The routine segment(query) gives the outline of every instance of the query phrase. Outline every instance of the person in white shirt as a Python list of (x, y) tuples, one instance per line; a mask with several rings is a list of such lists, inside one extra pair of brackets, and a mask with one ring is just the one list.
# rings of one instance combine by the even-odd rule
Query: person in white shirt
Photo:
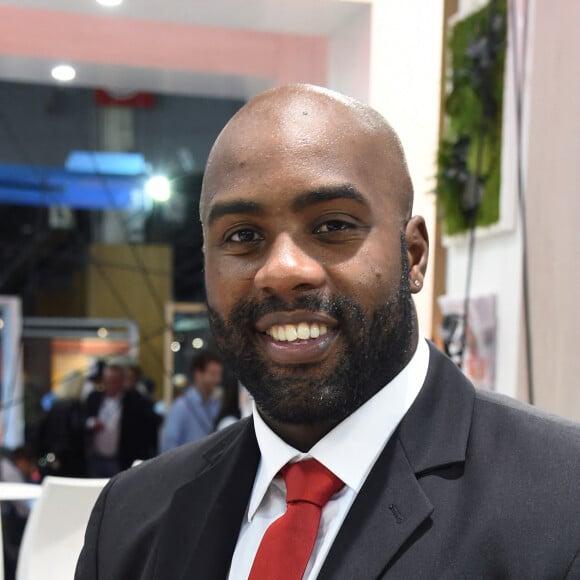
[(423, 288), (429, 242), (423, 218), (412, 214), (413, 190), (401, 143), (392, 129), (376, 111), (347, 97), (318, 87), (291, 84), (256, 96), (230, 120), (212, 147), (204, 177), (200, 210), (204, 231), (205, 275), (210, 322), (224, 359), (255, 399), (253, 415), (204, 440), (181, 447), (114, 479), (101, 494), (91, 517), (75, 580), (247, 579), (254, 580), (346, 580), (432, 578), (580, 578), (580, 525), (576, 511), (580, 506), (580, 429), (497, 395), (477, 392), (447, 357), (420, 337), (412, 296)]
[(111, 364), (104, 369), (103, 376), (104, 391), (92, 391), (87, 400), (85, 406), (86, 417), (85, 426), (87, 433), (87, 469), (89, 477), (98, 478), (110, 477), (132, 465), (135, 460), (148, 459), (156, 454), (159, 420), (153, 409), (152, 402), (133, 389), (124, 389), (125, 379), (125, 369), (119, 365)]

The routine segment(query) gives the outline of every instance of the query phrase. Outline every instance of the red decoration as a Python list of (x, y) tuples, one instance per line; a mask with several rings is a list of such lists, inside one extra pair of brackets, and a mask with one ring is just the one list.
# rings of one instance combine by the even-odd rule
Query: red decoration
[(149, 92), (139, 92), (129, 91), (125, 92), (119, 91), (109, 91), (102, 89), (96, 89), (94, 93), (95, 105), (102, 107), (118, 106), (133, 108), (151, 108), (155, 106), (156, 102), (156, 95)]

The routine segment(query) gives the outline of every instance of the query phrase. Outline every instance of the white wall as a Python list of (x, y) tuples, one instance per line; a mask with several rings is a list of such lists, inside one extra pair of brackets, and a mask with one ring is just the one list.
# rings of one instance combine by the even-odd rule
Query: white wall
[(371, 6), (369, 5), (366, 10), (359, 11), (355, 17), (346, 22), (332, 34), (328, 43), (328, 87), (365, 103), (369, 103), (370, 75), (370, 42)]
[[(403, 143), (415, 189), (415, 200), (414, 213), (424, 215), (430, 235), (434, 236), (435, 226), (435, 200), (433, 195), (436, 157), (439, 135), (440, 93), (440, 78), (443, 38), (443, 0), (375, 0), (372, 7), (370, 77), (370, 104), (385, 116), (398, 133)], [(422, 332), (428, 337), (432, 335), (433, 289), (433, 275), (428, 271), (423, 290), (415, 297)], [(436, 256), (432, 253), (430, 260), (432, 268)]]

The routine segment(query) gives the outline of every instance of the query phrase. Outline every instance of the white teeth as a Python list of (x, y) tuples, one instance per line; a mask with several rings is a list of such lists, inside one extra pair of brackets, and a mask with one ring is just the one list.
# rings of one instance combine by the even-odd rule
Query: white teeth
[(295, 341), (298, 337), (297, 329), (295, 326), (291, 325), (285, 325), (285, 329), (286, 339), (287, 341), (291, 342)]
[(328, 333), (328, 328), (326, 324), (301, 322), (297, 325), (291, 324), (279, 325), (275, 325), (266, 330), (266, 333), (275, 339), (275, 340), (285, 342), (285, 341), (292, 342), (299, 340), (315, 339)]
[(303, 322), (298, 325), (297, 331), (297, 335), (299, 339), (304, 340), (308, 339), (311, 336), (309, 324), (305, 322)]

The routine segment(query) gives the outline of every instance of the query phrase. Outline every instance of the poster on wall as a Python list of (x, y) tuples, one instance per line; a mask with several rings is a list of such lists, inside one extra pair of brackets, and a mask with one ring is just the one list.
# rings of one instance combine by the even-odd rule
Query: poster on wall
[[(463, 371), (476, 387), (495, 391), (495, 368), (497, 325), (496, 318), (496, 296), (491, 294), (471, 297), (469, 303), (468, 324), (465, 328), (464, 319), (465, 299), (447, 296), (441, 296), (438, 300), (443, 316), (441, 334), (446, 352), (455, 363), (461, 366)], [(462, 353), (464, 332), (466, 333), (465, 346), (465, 352)]]

